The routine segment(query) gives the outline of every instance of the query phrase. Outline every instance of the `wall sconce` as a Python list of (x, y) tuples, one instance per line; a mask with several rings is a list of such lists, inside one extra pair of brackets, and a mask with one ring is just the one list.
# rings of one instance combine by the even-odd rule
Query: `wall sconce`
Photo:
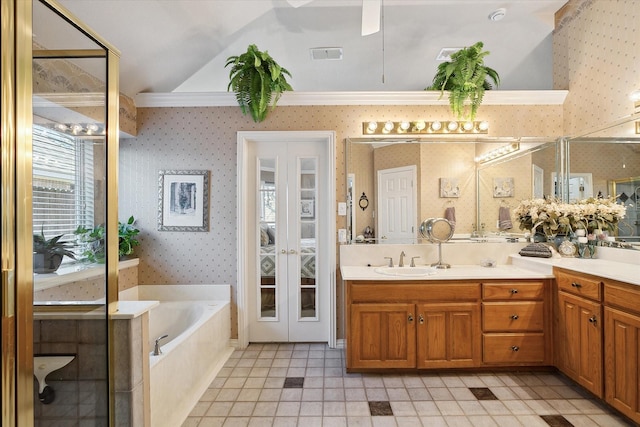
[(366, 210), (369, 204), (369, 201), (364, 191), (361, 196), (358, 203), (360, 208), (364, 211), (365, 210)]
[(414, 134), (488, 134), (489, 124), (487, 121), (431, 121), (417, 120), (419, 121), (401, 121), (397, 122), (389, 121), (382, 122), (374, 121), (362, 122), (363, 135), (391, 135)]
[(483, 163), (491, 161), (507, 155), (519, 150), (520, 148), (519, 143), (511, 143), (511, 144), (500, 147), (483, 154), (475, 158), (475, 162), (479, 163)]

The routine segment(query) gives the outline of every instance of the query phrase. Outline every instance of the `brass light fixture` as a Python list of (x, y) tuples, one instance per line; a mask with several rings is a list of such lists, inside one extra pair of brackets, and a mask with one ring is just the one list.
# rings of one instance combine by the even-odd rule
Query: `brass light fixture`
[(521, 146), (517, 143), (512, 143), (495, 149), (485, 153), (475, 158), (475, 162), (479, 163), (483, 163), (491, 161), (502, 157), (519, 150)]
[(453, 134), (457, 135), (466, 134), (488, 134), (489, 124), (487, 121), (427, 121), (423, 120), (411, 121), (370, 121), (362, 123), (362, 131), (364, 135), (395, 135), (418, 134)]

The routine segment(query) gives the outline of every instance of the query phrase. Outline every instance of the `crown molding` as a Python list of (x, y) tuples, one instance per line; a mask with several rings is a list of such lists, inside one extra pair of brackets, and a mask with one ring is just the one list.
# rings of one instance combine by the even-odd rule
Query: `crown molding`
[[(278, 102), (278, 106), (299, 106), (376, 105), (448, 105), (448, 98), (445, 91), (444, 97), (437, 91), (362, 92), (301, 92), (292, 91), (283, 93)], [(234, 93), (226, 92), (200, 92), (196, 93), (182, 92), (172, 92), (168, 93), (140, 93), (135, 96), (134, 101), (138, 108), (149, 107), (215, 107), (238, 106)], [(493, 90), (484, 92), (483, 105), (562, 105), (568, 93), (566, 90), (534, 90), (514, 91)]]

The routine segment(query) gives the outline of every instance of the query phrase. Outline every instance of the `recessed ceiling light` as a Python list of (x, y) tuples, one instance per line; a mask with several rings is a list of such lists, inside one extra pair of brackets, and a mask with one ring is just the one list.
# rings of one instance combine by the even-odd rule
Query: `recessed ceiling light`
[(443, 61), (450, 61), (451, 59), (451, 55), (456, 52), (462, 49), (461, 47), (449, 48), (446, 47), (441, 49), (436, 58), (436, 60)]
[(318, 47), (316, 48), (311, 48), (310, 50), (311, 58), (314, 60), (342, 60), (343, 56), (343, 49), (339, 47)]
[(497, 21), (501, 20), (506, 16), (507, 10), (504, 8), (499, 8), (492, 12), (488, 15), (488, 19), (492, 21)]

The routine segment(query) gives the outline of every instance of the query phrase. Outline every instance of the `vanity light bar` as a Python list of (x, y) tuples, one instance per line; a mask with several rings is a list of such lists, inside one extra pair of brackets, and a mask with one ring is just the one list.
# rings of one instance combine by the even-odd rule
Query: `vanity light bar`
[(476, 157), (475, 162), (479, 163), (483, 163), (497, 159), (519, 150), (521, 145), (518, 143), (512, 143), (495, 149)]
[(397, 122), (389, 121), (382, 122), (374, 121), (362, 122), (363, 135), (393, 135), (418, 134), (488, 134), (489, 124), (487, 121), (404, 121)]

